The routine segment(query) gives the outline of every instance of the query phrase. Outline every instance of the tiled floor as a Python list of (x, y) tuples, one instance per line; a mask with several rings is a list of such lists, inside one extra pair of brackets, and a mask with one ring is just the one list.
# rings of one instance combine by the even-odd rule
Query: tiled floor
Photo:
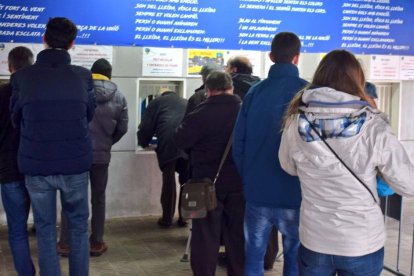
[[(92, 257), (90, 260), (90, 276), (96, 276), (135, 275), (139, 276), (154, 275), (160, 276), (167, 275), (187, 276), (192, 275), (189, 263), (180, 261), (184, 253), (187, 240), (188, 228), (171, 227), (170, 229), (159, 229), (156, 224), (157, 217), (142, 217), (138, 218), (116, 219), (108, 219), (106, 230), (105, 238), (110, 250), (100, 257)], [(7, 242), (6, 226), (0, 226), (0, 276), (12, 276), (16, 275), (12, 266), (12, 259)], [(392, 248), (397, 244), (394, 238), (395, 232), (396, 221), (388, 221), (388, 226), (391, 230), (388, 235), (389, 241), (386, 252), (386, 261), (395, 259), (396, 253)], [(283, 275), (281, 274), (283, 262), (276, 262), (274, 270), (265, 274), (267, 276)], [(402, 251), (402, 258), (405, 264), (404, 270), (409, 272), (409, 266), (406, 265), (411, 256), (409, 251)], [(35, 238), (32, 234), (30, 241), (34, 259), (37, 266), (36, 247), (36, 243)], [(68, 275), (68, 262), (66, 258), (61, 258), (61, 266), (64, 276)], [(221, 276), (226, 275), (226, 271), (218, 266), (216, 275)], [(403, 246), (411, 249), (411, 240), (403, 240)], [(412, 232), (406, 234), (407, 238), (411, 237)], [(382, 275), (393, 275), (388, 272), (384, 272)]]
[[(156, 225), (157, 217), (143, 217), (139, 218), (117, 219), (108, 220), (105, 235), (105, 240), (109, 248), (107, 252), (100, 257), (90, 257), (90, 276), (124, 276), (135, 275), (139, 276), (154, 275), (158, 276), (169, 275), (183, 276), (192, 275), (189, 263), (180, 261), (184, 254), (187, 240), (188, 228), (179, 228), (175, 226), (168, 229), (161, 229)], [(0, 276), (12, 276), (16, 275), (13, 268), (11, 253), (8, 246), (7, 241), (6, 226), (0, 226)], [(31, 235), (30, 241), (33, 257), (37, 267), (36, 246), (35, 235)], [(281, 275), (281, 262), (276, 262), (274, 271), (265, 274), (266, 276)], [(68, 263), (67, 258), (61, 258), (61, 268), (64, 276), (68, 275)], [(226, 275), (226, 271), (218, 266), (216, 275), (221, 276)]]

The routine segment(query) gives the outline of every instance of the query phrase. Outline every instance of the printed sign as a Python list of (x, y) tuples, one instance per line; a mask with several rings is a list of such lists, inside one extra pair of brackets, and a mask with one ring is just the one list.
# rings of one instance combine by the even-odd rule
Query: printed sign
[(400, 79), (403, 80), (414, 80), (414, 57), (412, 56), (403, 56), (401, 57), (400, 58)]
[(372, 56), (370, 64), (370, 80), (399, 80), (399, 56), (385, 56), (379, 55), (377, 56)]
[(177, 77), (182, 76), (183, 66), (182, 67), (183, 59), (183, 49), (165, 48), (156, 48), (144, 47), (143, 52), (143, 62), (142, 64), (143, 76), (153, 76), (166, 77), (164, 76)]

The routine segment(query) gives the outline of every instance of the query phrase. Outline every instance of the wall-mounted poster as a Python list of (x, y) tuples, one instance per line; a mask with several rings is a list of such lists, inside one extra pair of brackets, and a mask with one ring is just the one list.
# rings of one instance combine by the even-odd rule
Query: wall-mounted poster
[(225, 58), (225, 64), (227, 64), (228, 59), (235, 56), (243, 56), (247, 57), (250, 61), (253, 67), (253, 75), (255, 75), (259, 77), (263, 77), (262, 74), (261, 70), (262, 66), (262, 53), (257, 51), (253, 51), (233, 50), (226, 50), (225, 53), (224, 60)]
[(224, 69), (225, 65), (225, 58), (224, 60), (225, 50), (207, 50), (189, 49), (187, 55), (188, 53), (187, 75), (190, 76), (198, 76), (201, 70), (202, 66), (211, 63), (215, 64)]
[(182, 62), (183, 56), (183, 49), (167, 48), (162, 48), (144, 47), (143, 49), (142, 76), (165, 77), (182, 77), (183, 67)]
[(412, 56), (401, 56), (400, 59), (400, 79), (403, 80), (414, 80), (414, 57)]
[[(97, 59), (102, 58), (106, 58), (112, 65), (113, 57), (113, 46), (76, 45), (68, 51), (71, 56), (71, 63), (74, 65), (82, 66), (88, 69), (90, 69), (92, 65)], [(37, 55), (40, 51), (44, 50), (44, 44), (34, 44), (12, 43), (0, 43), (0, 75), (10, 75), (7, 64), (8, 54), (12, 49), (18, 46), (24, 46), (29, 48), (33, 52), (35, 60)]]
[(69, 50), (69, 54), (71, 55), (71, 64), (84, 67), (90, 69), (95, 61), (101, 58), (105, 58), (111, 65), (113, 61), (113, 46), (106, 46), (84, 45), (76, 45), (75, 43), (74, 47)]
[(10, 51), (14, 48), (19, 46), (23, 46), (29, 48), (33, 53), (35, 60), (37, 55), (37, 54), (44, 49), (44, 45), (42, 44), (35, 44), (15, 43), (0, 43), (0, 75), (10, 75), (10, 73), (8, 69), (8, 55)]
[(399, 66), (400, 56), (389, 56), (379, 55), (371, 56), (370, 67), (370, 80), (399, 80)]

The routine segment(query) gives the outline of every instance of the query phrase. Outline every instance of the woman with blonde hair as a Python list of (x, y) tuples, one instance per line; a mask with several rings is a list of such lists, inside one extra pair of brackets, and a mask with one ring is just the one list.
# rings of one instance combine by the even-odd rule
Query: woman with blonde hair
[(287, 110), (279, 153), (279, 158), (282, 168), (291, 175), (296, 175), (300, 178), (302, 193), (302, 201), (300, 213), (300, 240), (299, 259), (300, 275), (376, 275), (380, 275), (383, 266), (384, 246), (386, 235), (376, 187), (376, 177), (379, 173), (399, 195), (414, 196), (414, 167), (400, 142), (392, 132), (384, 114), (375, 109), (375, 103), (364, 91), (365, 78), (360, 64), (354, 55), (344, 50), (334, 50), (326, 55), (317, 68), (311, 84), (294, 98)]

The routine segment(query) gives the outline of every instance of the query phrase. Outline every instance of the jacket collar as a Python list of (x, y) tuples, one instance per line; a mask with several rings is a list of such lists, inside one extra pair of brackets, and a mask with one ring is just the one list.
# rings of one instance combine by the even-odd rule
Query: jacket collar
[(67, 50), (61, 49), (45, 49), (40, 52), (37, 56), (36, 64), (37, 63), (47, 64), (62, 65), (69, 65), (71, 62), (71, 58)]
[(210, 103), (222, 103), (233, 102), (237, 102), (241, 103), (241, 99), (236, 95), (232, 94), (220, 94), (222, 95), (217, 95), (208, 97), (205, 101), (205, 102)]
[(274, 63), (276, 64), (272, 65), (269, 71), (268, 77), (271, 78), (285, 77), (288, 76), (295, 77), (299, 77), (299, 72), (297, 66), (293, 64), (289, 63)]
[(101, 74), (93, 73), (92, 76), (93, 80), (109, 80), (107, 81), (111, 80), (106, 76)]
[(160, 96), (172, 95), (172, 94), (176, 95), (177, 94), (173, 91), (165, 91), (161, 93)]

